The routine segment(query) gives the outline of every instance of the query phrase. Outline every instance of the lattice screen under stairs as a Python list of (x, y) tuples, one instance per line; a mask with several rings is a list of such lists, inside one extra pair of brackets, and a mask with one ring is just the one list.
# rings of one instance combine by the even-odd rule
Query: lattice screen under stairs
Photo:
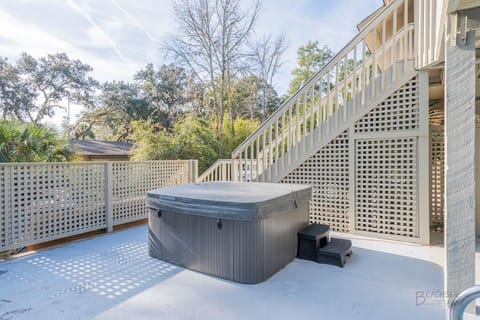
[(429, 123), (420, 123), (419, 92), (418, 75), (406, 83), (382, 103), (374, 108), (361, 119), (354, 123), (342, 133), (280, 181), (286, 183), (307, 183), (313, 187), (310, 221), (330, 224), (333, 230), (381, 236), (405, 240), (419, 241), (419, 179), (418, 157), (420, 152), (430, 152), (426, 150), (418, 150), (418, 143), (420, 127)]

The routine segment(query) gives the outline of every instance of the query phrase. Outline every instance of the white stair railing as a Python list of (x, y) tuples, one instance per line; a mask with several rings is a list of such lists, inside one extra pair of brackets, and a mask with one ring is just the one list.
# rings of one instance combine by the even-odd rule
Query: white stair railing
[(228, 159), (219, 159), (197, 178), (197, 182), (225, 181), (232, 181), (232, 172), (231, 167), (232, 169), (231, 163), (232, 161)]
[[(246, 181), (248, 176), (253, 180), (262, 177), (261, 181), (268, 181), (272, 178), (264, 175), (272, 175), (271, 171), (267, 169), (277, 162), (281, 165), (277, 170), (283, 170), (300, 157), (299, 148), (294, 148), (309, 136), (312, 147), (319, 136), (314, 136), (312, 132), (322, 132), (317, 128), (326, 126), (326, 132), (330, 131), (329, 126), (338, 126), (339, 119), (346, 121), (349, 115), (347, 106), (351, 105), (353, 111), (367, 107), (372, 97), (383, 92), (387, 86), (387, 82), (394, 83), (397, 77), (396, 70), (397, 63), (413, 59), (414, 53), (413, 22), (408, 13), (413, 0), (396, 0), (376, 16), (367, 26), (310, 80), (290, 98), (232, 153), (233, 163), (238, 163), (238, 170), (243, 171), (232, 176), (234, 180)], [(407, 69), (407, 63), (402, 64)], [(292, 154), (293, 149), (296, 154)]]

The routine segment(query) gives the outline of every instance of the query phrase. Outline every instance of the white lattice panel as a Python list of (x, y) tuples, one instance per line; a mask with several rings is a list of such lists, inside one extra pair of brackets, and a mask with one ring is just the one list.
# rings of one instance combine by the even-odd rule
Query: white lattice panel
[(146, 192), (150, 190), (178, 184), (191, 182), (190, 161), (170, 161), (132, 162), (112, 162), (113, 201), (113, 213), (114, 225), (145, 218), (147, 217), (146, 198)]
[(281, 181), (284, 183), (308, 184), (312, 186), (312, 199), (310, 205), (310, 223), (322, 223), (329, 224), (332, 230), (345, 232), (349, 232), (349, 178), (348, 137), (348, 133), (346, 131), (315, 154)]
[(431, 231), (436, 232), (442, 232), (444, 229), (444, 197), (445, 183), (444, 185), (445, 153), (444, 134), (443, 127), (430, 127), (430, 142), (431, 166), (431, 200), (430, 204), (431, 208)]
[(8, 194), (7, 205), (2, 208), (5, 215), (10, 216), (10, 220), (6, 228), (9, 228), (4, 246), (39, 242), (70, 235), (100, 229), (106, 227), (105, 211), (104, 166), (100, 164), (82, 164), (67, 163), (63, 164), (23, 164), (4, 166), (3, 171), (8, 173)]
[(386, 132), (393, 131), (416, 130), (419, 126), (419, 110), (418, 87), (418, 82), (416, 78), (413, 78), (383, 102), (377, 106), (363, 118), (355, 123), (355, 134), (363, 133)]
[[(148, 190), (166, 186), (194, 181), (196, 173), (193, 161), (151, 161), (147, 162), (124, 162), (102, 163), (98, 162), (70, 163), (46, 163), (0, 164), (0, 235), (0, 251), (7, 250), (105, 228), (109, 220), (113, 220), (115, 224), (141, 219), (146, 216), (145, 195)], [(112, 203), (113, 219), (107, 219), (107, 203)], [(107, 181), (113, 183), (109, 188)]]
[(417, 181), (417, 137), (410, 138), (378, 139), (356, 140), (356, 198), (356, 209), (355, 228), (360, 231), (410, 237), (418, 237)]

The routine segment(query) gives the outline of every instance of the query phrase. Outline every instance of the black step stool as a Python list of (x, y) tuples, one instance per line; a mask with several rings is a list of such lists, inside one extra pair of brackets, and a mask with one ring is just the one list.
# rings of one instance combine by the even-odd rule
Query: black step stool
[(350, 240), (334, 238), (330, 238), (329, 233), (330, 229), (328, 225), (322, 224), (312, 224), (297, 233), (298, 239), (298, 245), (297, 258), (304, 259), (320, 263), (324, 263), (342, 267), (345, 265), (347, 257), (350, 257), (352, 253), (352, 244)]

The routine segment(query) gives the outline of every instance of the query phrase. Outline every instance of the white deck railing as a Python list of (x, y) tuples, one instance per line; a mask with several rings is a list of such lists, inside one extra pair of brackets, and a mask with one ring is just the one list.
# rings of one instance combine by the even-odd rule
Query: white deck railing
[[(275, 163), (288, 163), (293, 161), (295, 156), (290, 153), (303, 139), (320, 127), (331, 125), (332, 117), (336, 122), (340, 118), (346, 120), (349, 115), (347, 105), (352, 105), (353, 113), (365, 107), (370, 97), (384, 90), (387, 81), (392, 82), (396, 81), (396, 64), (408, 60), (412, 60), (414, 56), (414, 33), (413, 19), (409, 17), (409, 0), (396, 0), (381, 12), (348, 44), (305, 85), (290, 98), (232, 153), (232, 160), (240, 162), (239, 169), (251, 168), (250, 177), (261, 177), (263, 173), (270, 172), (266, 170)], [(269, 181), (270, 177), (263, 176), (261, 181)], [(240, 173), (234, 177), (245, 177), (248, 175)], [(408, 68), (405, 62), (403, 68)]]
[(213, 164), (204, 172), (198, 177), (197, 181), (200, 182), (223, 181), (232, 181), (232, 171), (231, 160), (227, 159), (219, 159)]
[(60, 163), (14, 163), (0, 164), (0, 251), (15, 249), (29, 245), (102, 229), (112, 230), (113, 226), (146, 218), (147, 214), (145, 199), (147, 190), (183, 183), (195, 182), (197, 172), (197, 160), (176, 161), (120, 162), (82, 162)]

